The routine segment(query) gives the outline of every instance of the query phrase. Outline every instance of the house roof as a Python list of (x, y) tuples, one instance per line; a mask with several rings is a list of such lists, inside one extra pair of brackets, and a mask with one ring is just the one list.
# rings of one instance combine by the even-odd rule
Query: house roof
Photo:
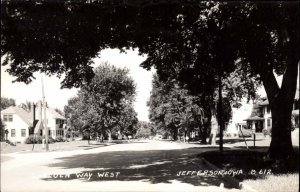
[(22, 108), (18, 107), (10, 106), (10, 107), (1, 111), (1, 114), (17, 114), (28, 126), (32, 126), (32, 119), (29, 113)]
[(65, 117), (61, 115), (53, 109), (49, 108), (46, 109), (48, 113), (50, 113), (53, 117), (53, 118), (57, 119), (61, 119), (65, 120), (66, 118)]

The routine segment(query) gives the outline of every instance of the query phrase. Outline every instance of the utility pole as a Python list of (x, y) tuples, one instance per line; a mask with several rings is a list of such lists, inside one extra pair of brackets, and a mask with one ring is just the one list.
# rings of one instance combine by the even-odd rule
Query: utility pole
[(48, 142), (49, 133), (47, 125), (46, 110), (46, 105), (45, 98), (44, 87), (43, 76), (42, 78), (42, 95), (43, 103), (44, 119), (44, 123), (45, 135), (45, 139), (46, 151), (49, 151), (49, 147)]

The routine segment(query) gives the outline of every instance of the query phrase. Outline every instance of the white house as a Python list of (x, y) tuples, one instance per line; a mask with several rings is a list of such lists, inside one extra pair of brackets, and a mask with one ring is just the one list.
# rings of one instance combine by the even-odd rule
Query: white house
[[(61, 115), (53, 109), (47, 107), (46, 110), (46, 115), (48, 131), (49, 131), (48, 135), (55, 139), (59, 136), (64, 136), (66, 131), (66, 118)], [(44, 125), (40, 119), (44, 119), (44, 112), (43, 110), (41, 101), (39, 101), (36, 105), (34, 104), (32, 105), (30, 114), (31, 114), (34, 124), (34, 132), (35, 134), (44, 135)]]
[[(255, 132), (262, 132), (263, 129), (270, 131), (272, 127), (272, 118), (271, 111), (268, 100), (266, 99), (256, 104), (252, 109), (257, 111), (256, 115), (252, 115), (246, 119), (248, 126), (248, 128), (253, 129), (255, 128)], [(299, 128), (299, 91), (297, 88), (297, 90), (293, 105), (292, 117), (292, 121), (295, 127), (295, 128)]]
[(232, 121), (227, 124), (226, 127), (226, 134), (230, 134), (232, 136), (238, 136), (238, 133), (242, 128), (245, 129), (247, 125), (246, 124), (244, 120), (246, 118), (251, 114), (251, 110), (253, 106), (252, 100), (248, 102), (245, 98), (242, 103), (242, 106), (238, 108), (232, 108)]
[[(39, 121), (43, 118), (44, 120), (44, 111), (42, 110), (42, 106), (40, 100), (37, 104), (32, 104), (30, 113), (19, 107), (10, 107), (2, 111), (1, 112), (1, 117), (5, 125), (5, 129), (9, 131), (8, 137), (7, 139), (13, 142), (18, 142), (23, 143), (29, 135), (36, 134), (41, 136), (45, 134), (44, 129), (43, 121)], [(49, 132), (49, 136), (55, 139), (59, 136), (64, 137), (66, 132), (66, 119), (61, 115), (54, 110), (50, 108), (46, 108), (46, 113), (47, 125)]]
[(16, 107), (11, 106), (11, 107), (1, 111), (1, 117), (5, 127), (8, 131), (7, 139), (13, 142), (24, 142), (25, 140), (29, 135), (29, 131), (31, 126), (32, 126), (32, 120), (30, 114), (22, 108)]

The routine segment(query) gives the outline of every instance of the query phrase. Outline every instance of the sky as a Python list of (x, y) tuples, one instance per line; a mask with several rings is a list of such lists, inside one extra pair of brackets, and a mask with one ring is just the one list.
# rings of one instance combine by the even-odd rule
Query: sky
[[(26, 101), (33, 102), (37, 102), (38, 100), (42, 100), (42, 93), (41, 84), (43, 78), (45, 90), (45, 98), (50, 108), (58, 108), (62, 110), (67, 103), (68, 99), (77, 95), (77, 89), (60, 89), (60, 82), (63, 80), (53, 76), (50, 77), (43, 74), (33, 73), (36, 79), (28, 85), (24, 83), (12, 83), (14, 78), (4, 71), (8, 68), (1, 66), (1, 97), (6, 97), (15, 99), (18, 106), (21, 103), (25, 103)], [(93, 66), (97, 66), (103, 62), (107, 62), (118, 67), (122, 68), (126, 67), (130, 70), (129, 74), (134, 80), (137, 86), (136, 100), (134, 104), (134, 108), (138, 114), (138, 119), (142, 121), (149, 121), (148, 116), (148, 108), (146, 104), (150, 96), (152, 77), (155, 71), (154, 70), (148, 71), (138, 66), (146, 59), (146, 56), (139, 56), (137, 50), (130, 50), (125, 53), (120, 53), (120, 51), (116, 49), (107, 49), (100, 52), (100, 58), (94, 59), (95, 65)]]
[[(54, 76), (50, 77), (37, 73), (33, 75), (37, 78), (33, 82), (27, 85), (23, 83), (12, 83), (14, 78), (4, 71), (8, 68), (1, 66), (1, 97), (15, 98), (17, 106), (18, 105), (27, 101), (32, 102), (36, 102), (42, 99), (41, 80), (42, 76), (44, 81), (46, 101), (51, 108), (58, 108), (62, 110), (67, 103), (69, 98), (76, 96), (77, 92), (77, 89), (60, 89), (60, 82), (63, 80)], [(138, 119), (142, 121), (149, 121), (148, 116), (148, 108), (146, 104), (150, 96), (152, 76), (155, 72), (155, 70), (148, 71), (138, 66), (146, 59), (146, 56), (139, 56), (137, 50), (131, 50), (126, 53), (120, 53), (120, 51), (116, 49), (108, 49), (102, 51), (99, 58), (94, 59), (95, 66), (107, 61), (111, 64), (122, 68), (126, 67), (130, 70), (129, 74), (134, 80), (137, 86), (137, 91), (136, 100), (134, 104), (134, 108), (138, 114)], [(262, 86), (257, 92), (262, 96), (266, 96), (265, 90)], [(282, 76), (276, 78), (278, 82), (279, 86), (281, 86)], [(298, 76), (298, 88), (299, 86), (299, 74)], [(246, 111), (249, 111), (247, 107)]]

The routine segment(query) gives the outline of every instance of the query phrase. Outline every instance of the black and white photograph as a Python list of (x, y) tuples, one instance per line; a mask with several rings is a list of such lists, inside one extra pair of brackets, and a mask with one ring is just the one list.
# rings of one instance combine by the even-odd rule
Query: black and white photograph
[(299, 192), (299, 94), (300, 38), (300, 1), (212, 1), (190, 0), (1, 0), (1, 124), (0, 135), (1, 142), (0, 192), (210, 192)]

